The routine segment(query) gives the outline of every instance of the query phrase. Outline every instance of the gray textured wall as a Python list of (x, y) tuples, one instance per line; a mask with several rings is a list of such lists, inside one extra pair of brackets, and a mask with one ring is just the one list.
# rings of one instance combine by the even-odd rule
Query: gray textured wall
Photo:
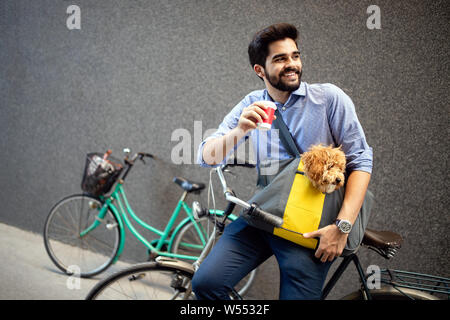
[[(449, 1), (193, 1), (4, 1), (0, 3), (0, 129), (1, 166), (0, 221), (36, 232), (41, 232), (46, 215), (53, 204), (63, 196), (79, 192), (85, 153), (110, 148), (119, 156), (123, 147), (154, 153), (164, 160), (137, 167), (130, 175), (126, 186), (135, 210), (146, 220), (162, 228), (182, 191), (170, 181), (174, 175), (179, 175), (206, 182), (210, 172), (193, 165), (176, 165), (171, 162), (171, 152), (178, 142), (170, 139), (175, 129), (184, 128), (194, 134), (194, 121), (202, 121), (202, 130), (216, 127), (228, 111), (249, 92), (262, 87), (247, 62), (246, 48), (253, 33), (270, 24), (283, 21), (295, 24), (299, 29), (305, 81), (334, 83), (348, 93), (354, 102), (369, 143), (373, 147), (375, 167), (370, 187), (376, 195), (377, 201), (370, 224), (372, 228), (393, 230), (405, 236), (405, 244), (395, 259), (387, 263), (373, 252), (362, 250), (360, 257), (364, 263), (449, 276), (448, 197), (449, 109)], [(253, 298), (276, 298), (278, 285), (276, 260), (270, 259), (261, 269), (258, 278), (262, 281), (250, 291)], [(250, 195), (254, 178), (250, 172), (240, 169), (241, 176), (231, 181), (242, 198)], [(377, 4), (381, 10), (381, 30), (369, 30), (366, 26), (367, 6)], [(66, 8), (75, 3), (81, 8), (81, 30), (68, 30)], [(138, 261), (145, 259), (145, 248), (130, 237), (124, 258)], [(351, 278), (355, 273), (351, 267), (331, 297), (336, 297), (358, 286)], [(206, 203), (206, 193), (199, 198)]]

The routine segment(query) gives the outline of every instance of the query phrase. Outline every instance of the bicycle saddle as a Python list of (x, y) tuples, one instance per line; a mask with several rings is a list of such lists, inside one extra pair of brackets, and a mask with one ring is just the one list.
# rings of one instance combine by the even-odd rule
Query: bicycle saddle
[(362, 241), (362, 244), (379, 250), (374, 250), (376, 251), (388, 259), (394, 256), (397, 250), (401, 248), (401, 246), (403, 239), (399, 234), (389, 231), (378, 231), (372, 230), (367, 228), (365, 232), (364, 237)]
[(198, 192), (205, 188), (205, 184), (191, 181), (187, 179), (180, 177), (174, 177), (173, 182), (177, 184), (182, 188), (188, 192)]

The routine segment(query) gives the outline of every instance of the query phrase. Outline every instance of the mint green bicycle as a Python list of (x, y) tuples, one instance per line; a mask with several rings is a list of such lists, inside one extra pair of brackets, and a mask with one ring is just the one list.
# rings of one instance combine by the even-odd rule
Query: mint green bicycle
[[(138, 159), (144, 162), (144, 158), (155, 158), (151, 154), (139, 152), (129, 159), (129, 150), (125, 149), (126, 156), (124, 160), (126, 166), (122, 166), (115, 161), (109, 161), (117, 168), (112, 168), (112, 174), (101, 182), (106, 185), (98, 190), (94, 190), (98, 195), (86, 194), (80, 194), (68, 196), (57, 203), (51, 210), (46, 220), (44, 230), (44, 242), (47, 253), (54, 264), (66, 274), (71, 275), (77, 270), (79, 276), (86, 278), (99, 274), (118, 261), (125, 245), (125, 227), (146, 247), (152, 260), (159, 256), (194, 261), (198, 258), (213, 231), (211, 220), (205, 217), (195, 220), (193, 213), (193, 209), (186, 204), (185, 199), (189, 193), (198, 193), (205, 188), (205, 184), (193, 182), (183, 178), (176, 177), (173, 181), (181, 187), (184, 191), (175, 208), (164, 230), (160, 230), (141, 220), (133, 211), (127, 199), (124, 188), (124, 181)], [(145, 229), (157, 235), (157, 239), (149, 241), (139, 233), (131, 222), (131, 218)], [(254, 270), (239, 285), (237, 290), (241, 295), (247, 292), (255, 276)], [(223, 217), (224, 211), (210, 209), (208, 214), (218, 218)], [(174, 225), (182, 209), (186, 212), (186, 217), (176, 225)], [(92, 164), (93, 157), (88, 155), (86, 171)], [(117, 182), (113, 192), (108, 196), (104, 196), (112, 187), (115, 182)], [(238, 217), (232, 214), (228, 216), (228, 221), (234, 221)], [(86, 174), (83, 180), (83, 187), (85, 187)], [(100, 154), (90, 154), (100, 158)], [(94, 163), (94, 169), (98, 167), (98, 163)], [(105, 159), (110, 154), (105, 154)]]

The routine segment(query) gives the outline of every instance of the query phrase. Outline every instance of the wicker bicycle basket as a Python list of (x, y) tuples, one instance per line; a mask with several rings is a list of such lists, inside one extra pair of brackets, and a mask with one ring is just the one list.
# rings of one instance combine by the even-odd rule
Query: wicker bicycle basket
[(107, 160), (103, 160), (103, 154), (99, 153), (89, 153), (86, 158), (86, 162), (81, 186), (82, 190), (92, 195), (97, 196), (103, 195), (108, 193), (120, 175), (123, 169), (123, 166), (120, 161), (109, 156)]

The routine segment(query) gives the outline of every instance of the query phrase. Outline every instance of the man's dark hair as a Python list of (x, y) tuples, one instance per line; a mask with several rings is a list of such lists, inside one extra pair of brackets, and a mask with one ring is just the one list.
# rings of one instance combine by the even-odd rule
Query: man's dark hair
[(256, 33), (249, 45), (248, 50), (249, 60), (252, 67), (256, 64), (260, 65), (265, 67), (265, 62), (268, 55), (268, 48), (270, 43), (287, 38), (291, 39), (295, 42), (298, 48), (297, 41), (298, 33), (296, 27), (290, 24), (286, 23), (278, 23), (270, 26)]

